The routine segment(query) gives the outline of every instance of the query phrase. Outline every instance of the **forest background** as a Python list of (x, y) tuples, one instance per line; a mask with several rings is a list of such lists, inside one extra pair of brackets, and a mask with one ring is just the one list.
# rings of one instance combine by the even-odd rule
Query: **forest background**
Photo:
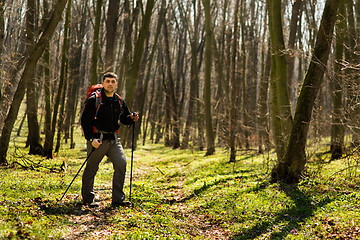
[[(230, 150), (229, 161), (235, 161), (238, 149), (256, 149), (260, 152), (274, 150), (277, 156), (271, 174), (272, 181), (298, 182), (304, 171), (310, 145), (313, 152), (323, 139), (333, 159), (341, 158), (346, 148), (356, 152), (359, 145), (359, 81), (358, 74), (360, 26), (360, 2), (351, 0), (303, 1), (273, 1), (235, 0), (211, 1), (206, 0), (180, 1), (79, 0), (71, 1), (1, 0), (0, 5), (1, 76), (0, 123), (0, 164), (5, 165), (9, 164), (8, 150), (15, 121), (28, 121), (28, 138), (29, 154), (39, 154), (51, 159), (64, 143), (76, 148), (73, 136), (74, 130), (79, 128), (79, 117), (86, 90), (92, 84), (99, 83), (104, 72), (113, 71), (119, 75), (119, 92), (133, 111), (140, 111), (140, 121), (137, 125), (136, 140), (158, 142), (162, 137), (166, 146), (178, 148), (206, 149), (206, 155), (213, 155), (216, 147), (224, 147)], [(121, 128), (120, 135), (125, 146), (132, 142), (128, 128)], [(26, 105), (26, 115), (20, 115), (18, 111), (22, 105)]]

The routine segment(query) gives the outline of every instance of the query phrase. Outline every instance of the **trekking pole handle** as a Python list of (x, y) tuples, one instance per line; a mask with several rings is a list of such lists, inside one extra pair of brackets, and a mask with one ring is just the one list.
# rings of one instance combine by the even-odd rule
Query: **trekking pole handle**
[(139, 119), (139, 113), (137, 112), (132, 112), (132, 114), (131, 112), (129, 116), (133, 119), (134, 123), (135, 122)]

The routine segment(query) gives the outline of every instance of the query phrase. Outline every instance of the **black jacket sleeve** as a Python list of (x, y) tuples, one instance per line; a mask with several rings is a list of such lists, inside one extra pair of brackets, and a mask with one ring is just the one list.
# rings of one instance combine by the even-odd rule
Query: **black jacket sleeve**
[(131, 113), (126, 103), (123, 99), (121, 99), (122, 109), (122, 114), (120, 116), (120, 122), (125, 125), (130, 125), (134, 123), (134, 122), (131, 117)]
[(92, 95), (86, 100), (81, 118), (81, 125), (86, 139), (89, 140), (92, 138), (94, 138), (93, 128), (94, 124), (95, 112), (96, 112), (95, 105), (96, 98), (95, 95)]

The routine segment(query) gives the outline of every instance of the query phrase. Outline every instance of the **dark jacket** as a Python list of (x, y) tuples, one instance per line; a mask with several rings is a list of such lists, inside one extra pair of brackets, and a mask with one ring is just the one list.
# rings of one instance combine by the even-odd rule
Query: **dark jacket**
[[(129, 125), (135, 123), (130, 116), (131, 113), (124, 100), (119, 98), (115, 93), (113, 98), (107, 98), (103, 88), (101, 90), (101, 99), (99, 108), (96, 114), (96, 96), (94, 92), (86, 101), (83, 112), (81, 118), (81, 125), (83, 129), (85, 137), (88, 140), (95, 138), (98, 138), (100, 134), (94, 131), (94, 126), (97, 131), (112, 133), (116, 132), (120, 126), (120, 122), (125, 125)], [(95, 120), (95, 113), (97, 118)]]

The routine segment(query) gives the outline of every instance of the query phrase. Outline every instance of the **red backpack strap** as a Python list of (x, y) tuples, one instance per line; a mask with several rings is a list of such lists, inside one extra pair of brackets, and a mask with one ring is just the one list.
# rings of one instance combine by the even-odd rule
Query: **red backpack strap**
[(95, 120), (97, 118), (97, 114), (100, 107), (101, 101), (102, 103), (101, 91), (100, 89), (100, 91), (96, 91), (94, 92), (95, 94), (95, 109), (96, 107), (95, 118), (94, 116)]
[(115, 93), (116, 95), (119, 99), (120, 110), (122, 110), (122, 106), (121, 101), (122, 100), (121, 96), (117, 93)]
[[(95, 115), (95, 119), (97, 118), (97, 114), (101, 104), (102, 100), (101, 94), (101, 90), (98, 90), (94, 92), (96, 98), (95, 105), (96, 110)], [(116, 95), (119, 99), (120, 110), (122, 110), (122, 106), (121, 101), (122, 99), (119, 94), (115, 93)]]

